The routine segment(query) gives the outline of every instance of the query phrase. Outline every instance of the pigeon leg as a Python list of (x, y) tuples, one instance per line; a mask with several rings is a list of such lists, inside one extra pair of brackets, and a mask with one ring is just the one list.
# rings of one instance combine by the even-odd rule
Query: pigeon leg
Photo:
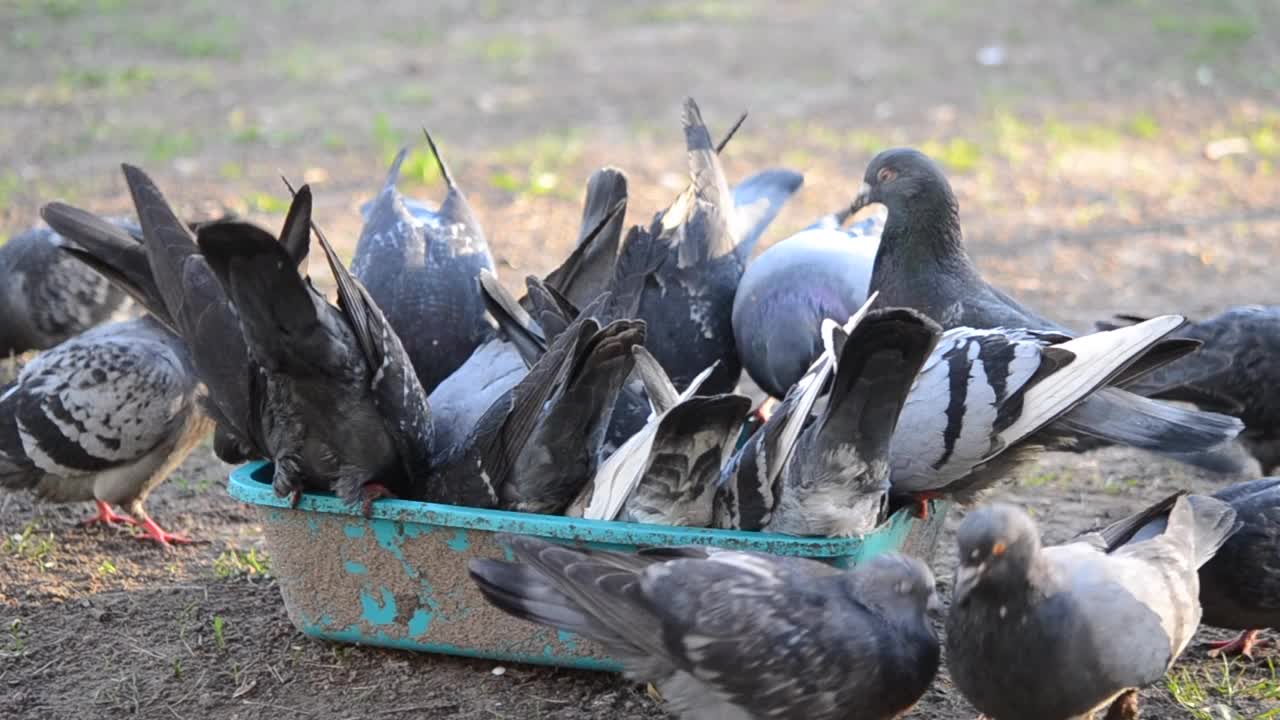
[(272, 482), (273, 489), (278, 497), (289, 497), (291, 506), (296, 508), (300, 501), (303, 493), (303, 485), (298, 468), (299, 464), (291, 457), (283, 456), (275, 459)]
[(379, 498), (393, 498), (396, 496), (381, 483), (367, 483), (361, 487), (360, 494), (362, 511), (365, 517), (371, 517), (372, 503)]
[(1255, 629), (1243, 632), (1237, 638), (1227, 641), (1210, 643), (1209, 657), (1242, 655), (1248, 659), (1253, 659), (1253, 650), (1261, 630)]
[(1119, 695), (1109, 708), (1103, 720), (1136, 720), (1140, 717), (1139, 700), (1137, 690), (1130, 689)]
[(142, 520), (140, 524), (144, 531), (143, 537), (147, 539), (153, 540), (164, 547), (169, 547), (173, 544), (193, 544), (195, 541), (185, 536), (168, 532), (164, 530), (157, 524), (145, 513), (141, 513)]
[(98, 524), (108, 525), (121, 524), (138, 525), (137, 521), (129, 516), (116, 513), (107, 503), (101, 500), (94, 500), (98, 510), (96, 515), (92, 516), (81, 521), (80, 525), (87, 526)]
[(942, 494), (934, 492), (922, 492), (912, 496), (916, 503), (914, 509), (914, 513), (920, 520), (928, 520), (930, 514), (929, 507), (930, 501), (942, 498)]

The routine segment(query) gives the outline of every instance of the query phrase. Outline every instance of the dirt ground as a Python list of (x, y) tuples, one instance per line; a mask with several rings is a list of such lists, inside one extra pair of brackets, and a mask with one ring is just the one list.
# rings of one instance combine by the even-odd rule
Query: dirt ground
[[(429, 126), (485, 225), (507, 283), (550, 269), (568, 250), (579, 215), (582, 183), (602, 163), (622, 167), (630, 176), (632, 221), (663, 207), (685, 182), (678, 104), (686, 94), (698, 99), (714, 131), (748, 109), (752, 115), (725, 155), (731, 179), (778, 163), (806, 172), (806, 186), (766, 236), (773, 242), (848, 200), (871, 154), (893, 144), (915, 144), (943, 161), (954, 181), (970, 247), (991, 279), (1047, 314), (1081, 328), (1114, 312), (1208, 314), (1231, 304), (1278, 301), (1274, 263), (1280, 253), (1280, 111), (1280, 4), (1259, 0), (1065, 0), (956, 3), (696, 1), (629, 4), (551, 2), (381, 2), (375, 11), (358, 3), (285, 0), (167, 3), (156, 0), (5, 0), (0, 8), (0, 238), (31, 226), (41, 203), (59, 197), (103, 212), (129, 208), (117, 163), (139, 163), (193, 217), (232, 210), (277, 227), (285, 204), (279, 172), (313, 182), (319, 221), (350, 250), (359, 231), (358, 205), (374, 193), (396, 146), (420, 143), (419, 127)], [(163, 526), (207, 541), (166, 553), (121, 531), (76, 528), (90, 507), (34, 505), (24, 496), (0, 493), (0, 718), (621, 718), (665, 718), (656, 701), (616, 676), (512, 666), (495, 675), (496, 664), (308, 641), (287, 622), (254, 512), (226, 496), (226, 473), (205, 445), (152, 498), (149, 508)], [(1049, 539), (1058, 541), (1181, 487), (1208, 491), (1228, 482), (1136, 453), (1112, 450), (1079, 456), (1049, 455), (993, 494), (1031, 507)], [(1143, 698), (1148, 718), (1280, 718), (1274, 643), (1255, 662), (1208, 660), (1196, 646)], [(942, 675), (911, 718), (969, 718), (975, 714)], [(424, 199), (438, 199), (441, 187), (419, 147), (404, 189)], [(954, 550), (945, 536), (935, 566), (948, 593)]]

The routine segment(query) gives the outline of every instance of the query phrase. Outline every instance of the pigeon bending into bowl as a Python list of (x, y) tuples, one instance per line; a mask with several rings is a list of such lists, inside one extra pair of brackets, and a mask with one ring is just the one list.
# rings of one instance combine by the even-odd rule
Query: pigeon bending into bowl
[[(1200, 570), (1200, 600), (1203, 610), (1203, 625), (1243, 631), (1240, 636), (1232, 640), (1212, 644), (1210, 656), (1241, 654), (1251, 658), (1261, 630), (1267, 628), (1280, 629), (1280, 478), (1271, 477), (1230, 485), (1212, 494), (1213, 498), (1228, 503), (1235, 511), (1239, 528)], [(1166, 512), (1137, 531), (1134, 537), (1138, 540), (1163, 533), (1167, 524)]]
[[(909, 391), (938, 338), (939, 327), (921, 314), (904, 308), (868, 312), (871, 300), (841, 328), (827, 320), (827, 348), (809, 373), (726, 467), (716, 502), (717, 527), (768, 531), (797, 535), (851, 537), (869, 533), (885, 518), (890, 484), (890, 447)], [(823, 407), (811, 424), (808, 418), (829, 378), (832, 382)]]
[(1145, 541), (1125, 541), (1151, 514), (1146, 510), (1105, 530), (1056, 547), (1041, 547), (1038, 529), (1026, 512), (1009, 505), (988, 505), (970, 512), (956, 533), (960, 564), (946, 628), (948, 668), (955, 685), (978, 710), (994, 720), (1064, 720), (1089, 717), (1118, 698), (1160, 680), (1192, 640), (1200, 620), (1198, 570), (1211, 560), (1234, 530), (1236, 512), (1227, 504), (1207, 497), (1175, 497), (1166, 530)]
[[(899, 148), (882, 152), (869, 163), (863, 187), (850, 209), (855, 211), (872, 202), (883, 204), (889, 212), (876, 255), (870, 288), (884, 305), (919, 309), (945, 327), (1016, 328), (1072, 334), (1067, 330), (1027, 309), (986, 281), (980, 274), (964, 247), (959, 219), (958, 203), (944, 174), (928, 157), (913, 149)], [(1183, 409), (1116, 388), (1105, 388), (1087, 398), (1069, 418), (1063, 418), (1064, 430), (1080, 435), (1082, 448), (1098, 443), (1128, 445), (1222, 472), (1240, 472), (1239, 462), (1227, 455), (1224, 446), (1244, 428), (1238, 419), (1215, 413)], [(1153, 348), (1153, 354), (1178, 355), (1199, 344), (1171, 338)]]
[(629, 679), (654, 683), (677, 715), (686, 720), (738, 719), (817, 720), (897, 718), (909, 710), (929, 687), (939, 664), (939, 642), (925, 614), (939, 606), (930, 570), (919, 560), (895, 553), (882, 554), (846, 572), (812, 560), (702, 547), (655, 549), (632, 554), (576, 550), (524, 535), (503, 538), (514, 551), (516, 563), (479, 558), (471, 561), (470, 574), (489, 602), (511, 615), (591, 638), (623, 663)]
[[(49, 228), (38, 227), (16, 235), (0, 245), (0, 358), (50, 348), (108, 320), (124, 320), (129, 298), (105, 278), (58, 249), (60, 239), (57, 232)], [(124, 221), (114, 221), (117, 226), (127, 230), (133, 227)]]
[(366, 211), (366, 219), (351, 262), (351, 273), (361, 281), (403, 343), (425, 391), (430, 393), (469, 358), (473, 351), (493, 335), (493, 327), (486, 317), (479, 284), (480, 271), (494, 271), (494, 263), (483, 231), (429, 134), (425, 138), (447, 184), (447, 196), (435, 212), (417, 203), (411, 210), (396, 186), (408, 149), (402, 149), (394, 160), (383, 187)]
[[(29, 490), (41, 499), (54, 502), (95, 501), (99, 512), (85, 523), (138, 525), (147, 537), (162, 545), (191, 542), (188, 538), (162, 530), (143, 507), (148, 494), (169, 476), (214, 427), (198, 401), (199, 386), (186, 345), (155, 318), (148, 317), (98, 326), (43, 352), (23, 368), (17, 380), (0, 389), (0, 486), (16, 490)], [(111, 505), (123, 507), (129, 515), (117, 515)]]
[[(1199, 351), (1139, 379), (1126, 388), (1131, 391), (1149, 397), (1194, 403), (1202, 409), (1237, 415), (1246, 427), (1238, 439), (1261, 464), (1264, 475), (1280, 471), (1280, 309), (1280, 305), (1233, 307), (1213, 318), (1191, 322), (1176, 335), (1203, 343)], [(1144, 319), (1131, 315), (1116, 316), (1120, 323), (1129, 324)], [(1114, 327), (1116, 323), (1099, 323), (1100, 328)]]

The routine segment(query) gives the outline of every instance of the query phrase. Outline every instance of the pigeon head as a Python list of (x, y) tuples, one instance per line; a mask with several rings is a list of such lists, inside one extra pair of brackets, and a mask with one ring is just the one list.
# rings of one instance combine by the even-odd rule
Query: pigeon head
[(989, 592), (1003, 596), (1026, 584), (1029, 572), (1040, 547), (1038, 530), (1029, 516), (1019, 508), (1004, 504), (996, 504), (978, 508), (967, 516), (956, 533), (960, 564), (956, 574), (954, 602), (964, 602), (973, 592)]
[(941, 601), (936, 592), (934, 576), (926, 564), (916, 558), (901, 553), (884, 553), (856, 566), (851, 573), (851, 579), (860, 598), (887, 616), (905, 612), (909, 617), (918, 618), (927, 613), (937, 613), (941, 611)]
[(882, 203), (888, 210), (891, 219), (894, 215), (929, 213), (940, 211), (955, 211), (954, 195), (947, 179), (936, 163), (923, 153), (911, 148), (895, 148), (882, 152), (872, 159), (865, 172), (863, 185), (851, 208), (855, 213), (871, 203)]

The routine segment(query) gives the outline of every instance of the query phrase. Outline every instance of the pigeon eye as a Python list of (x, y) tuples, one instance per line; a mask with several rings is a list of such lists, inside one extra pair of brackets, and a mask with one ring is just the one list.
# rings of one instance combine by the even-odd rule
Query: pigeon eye
[(897, 176), (897, 172), (891, 168), (885, 167), (879, 170), (877, 174), (877, 180), (881, 183), (886, 183), (894, 180)]

